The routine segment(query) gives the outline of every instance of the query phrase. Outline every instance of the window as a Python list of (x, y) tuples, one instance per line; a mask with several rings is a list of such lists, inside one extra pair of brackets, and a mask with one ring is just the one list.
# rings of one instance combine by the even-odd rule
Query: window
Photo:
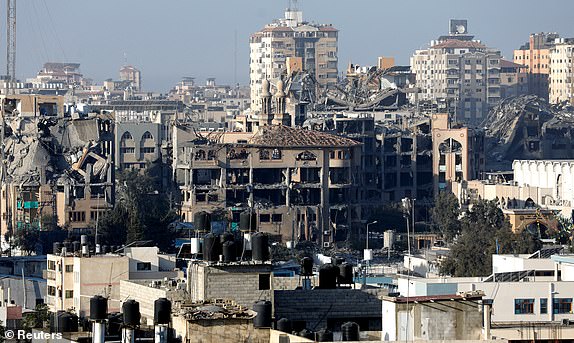
[(155, 153), (155, 147), (143, 147), (142, 149), (141, 147), (141, 152), (145, 154), (148, 153)]
[(270, 288), (270, 274), (259, 274), (259, 290), (269, 290)]
[(533, 314), (534, 312), (534, 299), (516, 299), (514, 300), (515, 304), (515, 314)]
[(56, 294), (56, 288), (53, 286), (48, 286), (48, 295), (51, 296), (55, 296)]
[(55, 261), (48, 261), (47, 269), (49, 270), (53, 270), (57, 269), (55, 267)]
[(260, 222), (270, 222), (270, 215), (268, 214), (260, 214), (259, 218)]
[(283, 222), (282, 221), (282, 214), (272, 214), (272, 219), (271, 217), (272, 222), (277, 223)]
[(541, 298), (540, 301), (540, 314), (547, 314), (548, 312), (548, 303), (547, 298)]
[(135, 153), (135, 148), (133, 147), (123, 147), (121, 148), (120, 149), (121, 153), (126, 154), (130, 153), (131, 154)]
[(572, 298), (557, 298), (553, 299), (553, 313), (556, 314), (562, 314), (571, 313), (572, 311)]
[(66, 290), (65, 293), (65, 298), (68, 299), (73, 298), (73, 290)]
[(73, 272), (73, 265), (66, 265), (65, 268), (65, 272), (70, 273), (68, 272)]
[(149, 262), (138, 262), (137, 265), (137, 270), (140, 271), (150, 271), (151, 269), (151, 263)]
[(153, 137), (149, 131), (147, 131), (143, 134), (142, 139), (153, 139)]

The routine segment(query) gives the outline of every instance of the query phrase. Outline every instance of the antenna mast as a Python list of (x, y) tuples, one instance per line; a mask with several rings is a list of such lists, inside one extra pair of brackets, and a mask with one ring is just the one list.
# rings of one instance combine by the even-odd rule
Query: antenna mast
[(13, 94), (14, 84), (13, 84), (16, 80), (16, 36), (16, 0), (7, 0), (7, 68), (7, 94)]

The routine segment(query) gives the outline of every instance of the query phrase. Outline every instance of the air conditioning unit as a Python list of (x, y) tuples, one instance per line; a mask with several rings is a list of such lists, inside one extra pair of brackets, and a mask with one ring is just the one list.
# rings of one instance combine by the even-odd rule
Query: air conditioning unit
[(563, 324), (561, 325), (568, 326), (570, 325), (570, 320), (566, 318), (563, 318), (561, 323)]

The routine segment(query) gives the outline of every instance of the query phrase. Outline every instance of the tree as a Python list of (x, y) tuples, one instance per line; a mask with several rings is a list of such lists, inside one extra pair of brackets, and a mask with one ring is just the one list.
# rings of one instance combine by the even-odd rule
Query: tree
[(126, 170), (118, 175), (118, 182), (115, 207), (98, 222), (98, 234), (102, 234), (102, 241), (111, 245), (119, 245), (142, 240), (152, 240), (163, 252), (172, 249), (175, 234), (169, 225), (178, 218), (171, 205), (169, 197), (158, 189), (160, 183), (146, 171), (142, 174), (135, 170)]
[(440, 192), (435, 200), (435, 205), (432, 211), (432, 218), (434, 222), (438, 227), (444, 238), (447, 242), (451, 242), (460, 233), (461, 225), (459, 218), (461, 213), (458, 200), (454, 194), (449, 192)]
[(39, 230), (36, 228), (27, 226), (19, 229), (16, 229), (13, 235), (13, 240), (14, 246), (19, 248), (24, 255), (30, 255), (35, 252), (38, 246), (39, 242)]
[(461, 233), (451, 247), (449, 255), (441, 264), (440, 271), (442, 275), (463, 276), (486, 276), (492, 274), (492, 255), (497, 253), (504, 254), (513, 254), (532, 253), (539, 249), (541, 245), (538, 239), (525, 231), (518, 234), (512, 233), (510, 224), (498, 206), (496, 200), (489, 201), (479, 200), (461, 220)]

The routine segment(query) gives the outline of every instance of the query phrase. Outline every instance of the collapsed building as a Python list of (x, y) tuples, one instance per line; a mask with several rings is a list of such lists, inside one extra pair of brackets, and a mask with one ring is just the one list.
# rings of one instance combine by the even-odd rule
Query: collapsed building
[(491, 111), (482, 125), (485, 129), (487, 144), (489, 167), (501, 170), (509, 170), (513, 159), (574, 159), (574, 128), (574, 106), (566, 104), (549, 105), (546, 100), (533, 95), (527, 95), (504, 100)]
[(87, 229), (98, 216), (100, 212), (108, 210), (114, 202), (114, 124), (113, 117), (106, 115), (92, 115), (82, 118), (75, 119), (65, 116), (62, 97), (34, 95), (10, 95), (1, 97), (4, 122), (2, 152), (3, 161), (2, 172), (1, 230), (3, 240), (5, 232), (27, 228), (42, 230), (48, 224), (54, 224), (72, 229)]
[(358, 202), (363, 184), (360, 171), (361, 145), (354, 140), (327, 133), (279, 125), (261, 126), (256, 133), (242, 132), (211, 133), (204, 135), (182, 125), (175, 125), (174, 130), (174, 173), (184, 198), (181, 209), (183, 221), (192, 221), (194, 214), (201, 211), (226, 213), (229, 222), (237, 224), (241, 212), (250, 209), (256, 212), (259, 230), (279, 236), (285, 241), (314, 240), (328, 247), (336, 240), (344, 239), (353, 226), (361, 224), (361, 208)]

